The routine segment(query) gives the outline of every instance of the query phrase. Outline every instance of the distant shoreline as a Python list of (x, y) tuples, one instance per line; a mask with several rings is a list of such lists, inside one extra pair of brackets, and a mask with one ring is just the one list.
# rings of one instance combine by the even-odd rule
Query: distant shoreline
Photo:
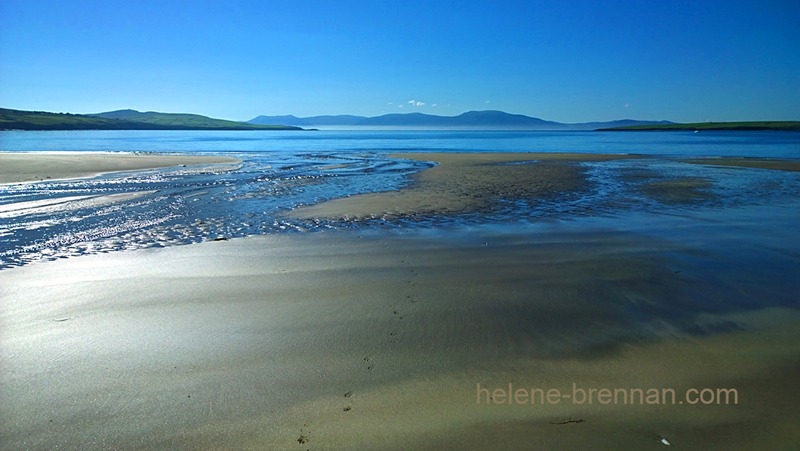
[(800, 131), (800, 121), (752, 121), (750, 122), (716, 122), (673, 124), (651, 125), (640, 125), (620, 127), (600, 128), (595, 131)]
[(0, 108), (0, 130), (11, 131), (56, 131), (125, 130), (160, 130), (197, 131), (220, 130), (224, 131), (247, 130), (273, 131), (304, 130), (300, 127), (279, 125), (254, 124), (211, 118), (194, 114), (182, 114), (147, 112), (143, 113), (133, 110), (122, 110), (94, 115), (15, 110)]

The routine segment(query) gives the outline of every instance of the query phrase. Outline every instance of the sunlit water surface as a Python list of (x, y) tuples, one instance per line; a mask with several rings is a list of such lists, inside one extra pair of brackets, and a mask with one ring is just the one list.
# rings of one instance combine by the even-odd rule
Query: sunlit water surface
[[(573, 221), (591, 218), (620, 218), (632, 212), (661, 215), (712, 211), (719, 219), (740, 207), (794, 205), (800, 191), (800, 174), (792, 172), (700, 166), (676, 161), (679, 157), (751, 156), (800, 159), (800, 133), (663, 133), (348, 131), (282, 132), (91, 131), (87, 132), (0, 132), (0, 149), (8, 151), (80, 151), (190, 153), (234, 156), (244, 161), (236, 170), (222, 171), (211, 168), (178, 168), (110, 174), (88, 179), (0, 185), (0, 269), (39, 260), (115, 250), (156, 247), (259, 234), (300, 232), (344, 228), (375, 229), (461, 228), (485, 224), (512, 226), (549, 221)], [(432, 164), (390, 157), (391, 152), (567, 152), (648, 154), (654, 158), (582, 164), (590, 182), (584, 190), (553, 200), (506, 200), (491, 211), (453, 216), (381, 217), (358, 221), (289, 220), (284, 214), (295, 207), (355, 194), (399, 189), (410, 183), (410, 175)], [(647, 196), (642, 184), (681, 179), (704, 180), (706, 196), (687, 203), (666, 202)]]

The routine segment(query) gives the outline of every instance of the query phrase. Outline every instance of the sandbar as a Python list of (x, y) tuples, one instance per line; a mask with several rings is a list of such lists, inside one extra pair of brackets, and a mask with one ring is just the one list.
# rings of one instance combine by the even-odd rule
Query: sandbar
[(97, 153), (93, 152), (0, 152), (0, 183), (4, 184), (59, 179), (65, 179), (89, 177), (112, 172), (162, 168), (183, 165), (237, 164), (240, 160), (226, 157), (178, 155)]
[(767, 169), (789, 171), (800, 171), (800, 161), (774, 159), (756, 158), (739, 158), (728, 157), (724, 158), (701, 158), (681, 160), (688, 163), (705, 165), (733, 167), (752, 168)]
[[(629, 154), (540, 153), (397, 153), (390, 157), (432, 162), (433, 166), (413, 175), (409, 184), (400, 190), (360, 194), (299, 207), (286, 214), (288, 218), (350, 220), (475, 213), (491, 213), (503, 201), (550, 201), (570, 198), (590, 188), (585, 167), (579, 163), (651, 158), (645, 155)], [(625, 180), (637, 179), (642, 182), (638, 188), (641, 194), (664, 204), (689, 204), (713, 198), (711, 178), (703, 177), (659, 177), (657, 172), (640, 168), (622, 175)], [(734, 167), (792, 171), (800, 170), (800, 162), (792, 160), (724, 157), (718, 158), (678, 159), (674, 161), (720, 167)]]
[(640, 158), (634, 155), (615, 154), (544, 153), (398, 153), (389, 156), (396, 158), (437, 162), (435, 166), (414, 175), (411, 185), (398, 191), (371, 193), (336, 199), (314, 205), (297, 208), (287, 215), (293, 218), (310, 218), (355, 219), (417, 215), (482, 212), (491, 210), (500, 199), (522, 198), (531, 199), (543, 199), (568, 194), (584, 187), (586, 182), (583, 169), (577, 163), (588, 161), (605, 161), (619, 159)]

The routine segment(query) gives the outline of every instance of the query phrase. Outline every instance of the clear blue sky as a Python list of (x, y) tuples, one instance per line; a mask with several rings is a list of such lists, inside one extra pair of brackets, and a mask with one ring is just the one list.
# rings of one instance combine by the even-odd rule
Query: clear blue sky
[(566, 122), (628, 118), (682, 121), (729, 120), (800, 120), (800, 0), (658, 1), (434, 1), (326, 1), (0, 0), (0, 106), (9, 108), (84, 113), (126, 108), (172, 112), (189, 112), (244, 121), (260, 114), (294, 114), (300, 116), (343, 113), (365, 115), (417, 111), (452, 116), (468, 110), (495, 109)]

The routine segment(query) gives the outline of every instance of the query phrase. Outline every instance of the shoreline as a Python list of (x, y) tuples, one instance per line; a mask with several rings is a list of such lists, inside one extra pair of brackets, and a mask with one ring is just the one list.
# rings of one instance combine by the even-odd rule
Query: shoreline
[[(506, 200), (546, 201), (575, 194), (586, 188), (587, 180), (584, 170), (577, 163), (654, 158), (646, 155), (630, 154), (533, 153), (393, 153), (390, 157), (435, 162), (434, 166), (413, 175), (411, 183), (401, 190), (360, 194), (299, 207), (285, 215), (293, 219), (334, 219), (354, 220), (422, 215), (440, 215), (487, 212), (495, 208), (499, 202)], [(709, 187), (708, 180), (684, 178), (682, 179), (654, 180), (642, 187), (643, 193), (651, 198), (668, 203), (689, 203), (709, 196), (704, 190)], [(800, 171), (800, 163), (790, 160), (722, 157), (695, 159), (673, 159), (678, 162), (716, 167), (735, 167), (790, 171)]]
[[(89, 254), (0, 270), (0, 444), (5, 448), (95, 448), (444, 449), (550, 448), (637, 449), (663, 445), (662, 438), (679, 447), (707, 449), (783, 448), (800, 441), (796, 374), (800, 369), (800, 314), (794, 293), (800, 292), (800, 279), (792, 277), (800, 250), (793, 235), (796, 208), (765, 206), (720, 211), (644, 212), (585, 220), (405, 230), (328, 230), (317, 233), (269, 234), (187, 245)], [(347, 214), (395, 198), (405, 212), (483, 211), (505, 196), (554, 197), (580, 188), (586, 181), (576, 161), (643, 157), (566, 154), (395, 154), (397, 158), (439, 159), (439, 165), (417, 173), (408, 189), (331, 201)], [(586, 389), (736, 389), (737, 405), (646, 405), (494, 402), (507, 387), (570, 391), (573, 385)], [(702, 188), (701, 179), (649, 180), (652, 195), (689, 193)], [(59, 208), (58, 199), (44, 199), (7, 207), (28, 210)], [(64, 202), (117, 202), (115, 194), (105, 198), (68, 198)], [(479, 405), (477, 383), (493, 393)]]
[(0, 184), (22, 183), (92, 177), (108, 173), (155, 169), (179, 166), (239, 164), (240, 160), (234, 158), (197, 155), (164, 155), (150, 154), (146, 155), (90, 152), (6, 152), (0, 151)]
[(576, 163), (583, 162), (642, 158), (638, 155), (570, 153), (440, 153), (393, 153), (388, 156), (395, 158), (437, 162), (435, 166), (413, 175), (412, 182), (408, 187), (395, 191), (361, 194), (297, 208), (287, 214), (288, 218), (303, 219), (360, 219), (417, 215), (454, 214), (488, 211), (502, 198), (525, 198), (532, 199), (549, 198), (574, 192), (582, 188), (585, 182), (583, 171)]

